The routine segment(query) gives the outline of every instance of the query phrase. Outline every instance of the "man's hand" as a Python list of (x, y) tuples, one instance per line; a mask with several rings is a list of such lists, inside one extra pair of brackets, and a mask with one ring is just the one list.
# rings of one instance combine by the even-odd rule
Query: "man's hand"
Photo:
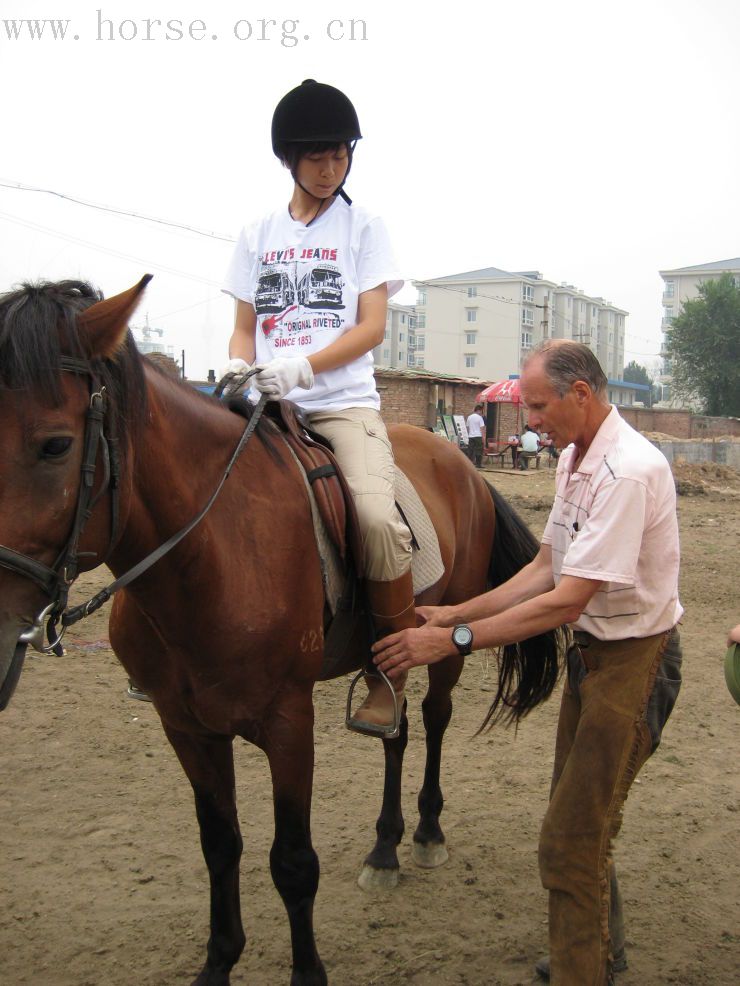
[(438, 662), (456, 652), (449, 628), (422, 626), (424, 627), (406, 629), (383, 638), (373, 646), (374, 662), (391, 680), (414, 667)]
[(730, 647), (734, 643), (740, 644), (740, 624), (738, 624), (730, 631), (727, 640), (727, 646)]
[(461, 622), (455, 615), (455, 607), (449, 606), (421, 606), (416, 608), (417, 623), (419, 626), (436, 627), (454, 627), (457, 623)]
[(285, 396), (297, 386), (307, 390), (313, 388), (314, 378), (313, 370), (307, 358), (301, 357), (286, 358), (280, 357), (258, 367), (259, 371), (253, 378), (254, 385), (258, 391), (265, 393), (270, 399), (279, 399)]

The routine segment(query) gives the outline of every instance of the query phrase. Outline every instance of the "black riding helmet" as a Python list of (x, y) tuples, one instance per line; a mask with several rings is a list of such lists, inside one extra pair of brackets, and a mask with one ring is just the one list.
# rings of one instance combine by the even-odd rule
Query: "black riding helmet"
[[(353, 105), (347, 96), (335, 87), (309, 79), (285, 95), (278, 104), (273, 115), (271, 134), (273, 151), (280, 160), (288, 165), (294, 178), (298, 161), (306, 153), (321, 152), (339, 144), (347, 144), (349, 159), (347, 176), (351, 167), (354, 143), (362, 137), (358, 117)], [(340, 195), (351, 205), (351, 201), (341, 187), (334, 193)]]

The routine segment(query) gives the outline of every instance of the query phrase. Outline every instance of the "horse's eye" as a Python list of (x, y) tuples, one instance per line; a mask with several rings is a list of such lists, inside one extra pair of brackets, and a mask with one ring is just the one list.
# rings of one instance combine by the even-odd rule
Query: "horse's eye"
[(42, 447), (41, 453), (43, 458), (50, 459), (60, 458), (68, 451), (72, 443), (72, 437), (55, 437), (47, 440)]

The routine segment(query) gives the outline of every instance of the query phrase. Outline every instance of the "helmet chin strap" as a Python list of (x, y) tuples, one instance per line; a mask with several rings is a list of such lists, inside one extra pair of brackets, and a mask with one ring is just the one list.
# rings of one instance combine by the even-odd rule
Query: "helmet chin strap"
[[(293, 177), (296, 184), (308, 197), (319, 202), (318, 208), (310, 220), (305, 225), (308, 227), (316, 220), (323, 206), (327, 199), (319, 198), (308, 191), (300, 182), (294, 173)], [(331, 194), (335, 197), (340, 196), (348, 205), (352, 205), (352, 201), (343, 188), (343, 183)]]

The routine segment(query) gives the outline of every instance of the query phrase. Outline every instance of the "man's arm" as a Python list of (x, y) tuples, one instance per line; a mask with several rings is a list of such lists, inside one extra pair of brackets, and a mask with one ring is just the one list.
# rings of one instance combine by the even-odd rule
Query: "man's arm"
[(453, 606), (427, 607), (418, 607), (417, 613), (429, 626), (452, 627), (459, 623), (469, 623), (489, 617), (502, 612), (522, 602), (545, 593), (554, 588), (552, 572), (552, 556), (549, 544), (541, 544), (540, 549), (535, 558), (504, 584), (462, 603)]
[[(514, 643), (576, 621), (601, 585), (601, 581), (564, 576), (557, 587), (519, 603), (506, 611), (470, 623), (475, 649), (481, 649)], [(384, 638), (373, 646), (374, 662), (391, 678), (416, 666), (435, 663), (457, 653), (452, 641), (449, 627), (423, 627), (408, 629)]]

